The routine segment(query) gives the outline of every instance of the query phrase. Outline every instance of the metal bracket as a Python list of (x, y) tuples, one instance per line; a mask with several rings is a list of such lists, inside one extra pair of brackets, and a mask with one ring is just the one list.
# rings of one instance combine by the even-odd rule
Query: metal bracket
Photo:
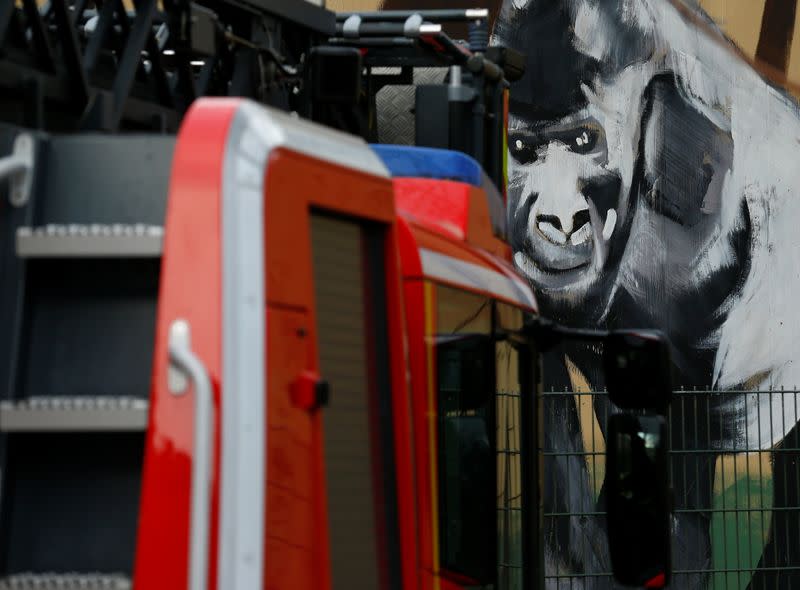
[(361, 24), (361, 19), (359, 15), (354, 14), (348, 17), (343, 26), (343, 34), (345, 38), (358, 38)]
[(9, 199), (12, 206), (19, 207), (26, 205), (30, 197), (33, 175), (35, 142), (32, 136), (26, 133), (21, 133), (15, 139), (12, 155), (0, 158), (0, 180), (8, 178), (10, 184)]
[(415, 38), (419, 36), (421, 27), (424, 22), (422, 17), (419, 13), (414, 13), (407, 18), (404, 23), (403, 29), (405, 37)]

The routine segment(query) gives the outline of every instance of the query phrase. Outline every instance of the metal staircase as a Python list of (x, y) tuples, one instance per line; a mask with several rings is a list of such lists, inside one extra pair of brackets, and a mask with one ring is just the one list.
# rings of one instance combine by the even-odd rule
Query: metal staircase
[(33, 144), (33, 176), (29, 191), (12, 204), (8, 179), (0, 179), (0, 327), (0, 539), (0, 588), (129, 589), (134, 557), (142, 457), (147, 417), (163, 224), (173, 141), (173, 136), (36, 135), (20, 129), (0, 125), (0, 154), (9, 154), (16, 137), (25, 133)]

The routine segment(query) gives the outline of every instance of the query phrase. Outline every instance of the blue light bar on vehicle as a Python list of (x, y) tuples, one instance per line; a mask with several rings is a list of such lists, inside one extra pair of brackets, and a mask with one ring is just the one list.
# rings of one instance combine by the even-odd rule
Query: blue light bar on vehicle
[(399, 145), (373, 144), (370, 147), (383, 162), (393, 177), (429, 178), (434, 179), (458, 181), (479, 187), (483, 186), (483, 179), (484, 173), (477, 161), (464, 153), (450, 150), (422, 147), (414, 147)]
[(370, 144), (371, 148), (388, 169), (393, 178), (424, 178), (462, 182), (483, 189), (486, 195), (495, 235), (503, 239), (507, 236), (506, 230), (507, 224), (504, 200), (494, 184), (476, 160), (461, 152), (435, 148), (380, 144)]

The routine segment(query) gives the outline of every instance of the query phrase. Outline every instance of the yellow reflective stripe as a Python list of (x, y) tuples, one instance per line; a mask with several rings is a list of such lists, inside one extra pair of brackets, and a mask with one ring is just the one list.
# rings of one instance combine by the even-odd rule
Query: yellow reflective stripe
[(428, 281), (424, 281), (425, 332), (425, 340), (427, 356), (428, 412), (427, 410), (429, 449), (430, 481), (432, 531), (432, 559), (434, 579), (433, 586), (435, 590), (440, 589), (439, 566), (438, 493), (437, 464), (436, 417), (437, 419), (435, 392), (435, 376), (434, 372), (435, 350), (436, 318), (434, 304), (434, 285)]

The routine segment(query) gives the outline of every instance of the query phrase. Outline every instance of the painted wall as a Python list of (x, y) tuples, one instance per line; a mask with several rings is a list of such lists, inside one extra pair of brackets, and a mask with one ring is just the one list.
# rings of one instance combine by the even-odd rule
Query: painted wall
[[(663, 329), (672, 343), (677, 386), (687, 388), (672, 407), (671, 426), (676, 504), (674, 560), (676, 588), (779, 588), (800, 586), (800, 461), (796, 389), (800, 384), (800, 314), (796, 309), (800, 283), (800, 244), (794, 228), (800, 224), (800, 112), (790, 93), (800, 94), (800, 40), (795, 0), (504, 0), (496, 10), (495, 42), (515, 46), (529, 55), (527, 75), (512, 88), (510, 147), (510, 207), (516, 262), (537, 290), (544, 313), (570, 325), (651, 328)], [(604, 397), (580, 393), (604, 389), (598, 350), (573, 345), (547, 358), (546, 385), (557, 391), (547, 396), (546, 534), (548, 587), (611, 588), (608, 557), (603, 541), (603, 433), (610, 408)], [(416, 8), (412, 0), (387, 0), (386, 8)], [(459, 4), (448, 0), (429, 0), (424, 7)], [(328, 0), (347, 9), (352, 0)]]
[[(787, 567), (800, 565), (796, 537), (798, 480), (795, 425), (799, 416), (795, 393), (779, 393), (800, 383), (800, 317), (794, 303), (800, 281), (800, 251), (793, 227), (800, 221), (800, 174), (794, 162), (800, 139), (800, 113), (794, 100), (768, 83), (699, 6), (678, 0), (505, 0), (495, 28), (495, 41), (524, 51), (529, 58), (527, 75), (512, 88), (510, 132), (510, 210), (516, 263), (536, 288), (545, 314), (571, 325), (658, 328), (671, 339), (677, 385), (703, 391), (678, 396), (672, 415), (673, 477), (676, 494), (674, 569), (686, 572), (676, 579), (676, 588), (773, 587), (800, 580)], [(597, 463), (586, 447), (602, 447), (608, 403), (603, 397), (558, 396), (548, 396), (547, 512), (568, 515), (547, 519), (549, 573), (589, 588), (614, 587), (609, 578), (576, 578), (609, 570), (606, 548), (596, 542), (602, 527), (603, 490), (594, 483)], [(547, 383), (557, 389), (603, 389), (598, 350), (574, 345), (548, 360)], [(755, 50), (776, 57), (761, 40)], [(711, 572), (732, 569), (732, 576)]]
[[(800, 42), (792, 43), (795, 38), (800, 39), (800, 20), (795, 10), (796, 0), (692, 0), (693, 4), (698, 4), (725, 34), (757, 68), (776, 82), (786, 87), (796, 95), (800, 94)], [(480, 6), (489, 8), (493, 16), (498, 12), (502, 0), (483, 0), (476, 2), (459, 2), (455, 0), (326, 0), (328, 9), (337, 11), (418, 8)], [(786, 66), (770, 64), (763, 53), (771, 48), (773, 54), (786, 53)], [(763, 33), (765, 12), (769, 19), (782, 24), (778, 31), (768, 28)], [(757, 55), (759, 41), (763, 36), (765, 43), (761, 55)]]

